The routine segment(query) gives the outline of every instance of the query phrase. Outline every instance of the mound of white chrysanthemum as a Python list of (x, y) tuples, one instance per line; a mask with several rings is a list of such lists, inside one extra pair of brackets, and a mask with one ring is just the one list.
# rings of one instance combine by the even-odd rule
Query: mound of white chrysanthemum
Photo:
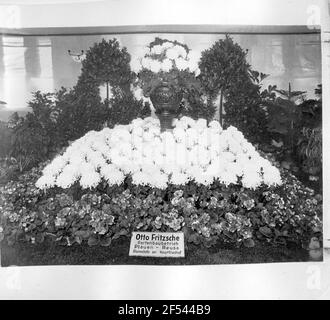
[(261, 157), (252, 144), (245, 139), (242, 133), (232, 126), (223, 131), (218, 121), (211, 121), (208, 125), (205, 119), (194, 120), (188, 117), (183, 117), (175, 120), (173, 132), (161, 132), (159, 120), (149, 117), (144, 119), (135, 119), (128, 125), (118, 125), (113, 129), (106, 128), (99, 132), (91, 131), (81, 138), (72, 143), (66, 150), (64, 154), (55, 158), (49, 165), (44, 168), (42, 177), (36, 183), (37, 187), (45, 189), (56, 186), (63, 188), (68, 188), (78, 180), (82, 188), (90, 188), (95, 187), (104, 179), (110, 185), (120, 185), (128, 174), (132, 177), (132, 182), (137, 185), (147, 185), (162, 189), (166, 188), (168, 183), (182, 185), (192, 180), (199, 184), (209, 185), (216, 179), (227, 185), (237, 183), (239, 176), (244, 187), (253, 189), (264, 183), (269, 186), (282, 184), (279, 170), (267, 160)]

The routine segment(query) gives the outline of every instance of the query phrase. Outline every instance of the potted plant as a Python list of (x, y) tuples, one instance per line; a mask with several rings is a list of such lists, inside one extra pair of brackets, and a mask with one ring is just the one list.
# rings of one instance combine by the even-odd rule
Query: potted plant
[(147, 46), (144, 56), (137, 59), (134, 69), (137, 74), (137, 81), (136, 85), (140, 87), (144, 96), (149, 97), (155, 109), (155, 113), (160, 119), (162, 131), (171, 130), (173, 119), (179, 115), (181, 102), (191, 93), (200, 91), (200, 81), (195, 77), (199, 74), (198, 62), (198, 58), (192, 54), (190, 49), (186, 45), (179, 42), (163, 39), (157, 38)]

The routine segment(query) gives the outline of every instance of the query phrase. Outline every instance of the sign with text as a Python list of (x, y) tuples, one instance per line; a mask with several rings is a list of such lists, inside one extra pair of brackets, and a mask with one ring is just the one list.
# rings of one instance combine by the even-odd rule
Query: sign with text
[(132, 235), (129, 254), (131, 256), (160, 257), (174, 257), (184, 257), (184, 234), (181, 232), (176, 232), (172, 233), (168, 232), (133, 232)]

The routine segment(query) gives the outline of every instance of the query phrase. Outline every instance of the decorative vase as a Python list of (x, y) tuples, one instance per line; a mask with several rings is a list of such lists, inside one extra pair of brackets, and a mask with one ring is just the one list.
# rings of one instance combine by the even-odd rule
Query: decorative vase
[(164, 82), (154, 90), (150, 96), (150, 98), (155, 108), (156, 112), (155, 112), (158, 117), (160, 121), (161, 127), (161, 131), (171, 131), (173, 128), (173, 124), (172, 126), (173, 119), (179, 115), (179, 111), (180, 103), (182, 100), (183, 96), (182, 92), (177, 92), (172, 86), (165, 82)]

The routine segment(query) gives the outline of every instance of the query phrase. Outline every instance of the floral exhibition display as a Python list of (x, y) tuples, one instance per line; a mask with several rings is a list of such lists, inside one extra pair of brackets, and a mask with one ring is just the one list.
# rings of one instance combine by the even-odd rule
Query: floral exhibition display
[[(18, 242), (37, 243), (50, 241), (67, 246), (88, 244), (110, 246), (121, 236), (131, 237), (133, 231), (172, 232), (184, 232), (185, 245), (199, 245), (205, 248), (217, 245), (224, 245), (253, 247), (257, 244), (290, 245), (306, 248), (312, 239), (322, 242), (322, 197), (313, 190), (307, 187), (285, 168), (281, 167), (271, 153), (265, 153), (246, 139), (247, 133), (225, 122), (224, 127), (213, 117), (215, 109), (212, 101), (218, 93), (203, 92), (201, 83), (209, 78), (209, 92), (217, 83), (209, 67), (216, 59), (217, 55), (213, 53), (201, 64), (199, 55), (180, 42), (157, 38), (146, 47), (142, 56), (130, 58), (126, 48), (121, 49), (118, 41), (112, 40), (108, 43), (104, 40), (87, 52), (77, 90), (64, 101), (56, 103), (54, 109), (64, 106), (66, 113), (58, 111), (65, 119), (72, 109), (70, 103), (76, 103), (74, 123), (77, 129), (80, 123), (79, 103), (85, 103), (87, 124), (93, 114), (94, 98), (98, 101), (100, 109), (109, 111), (113, 118), (108, 121), (106, 126), (102, 123), (77, 130), (74, 134), (67, 134), (68, 141), (56, 155), (0, 186), (0, 240), (12, 246)], [(97, 96), (98, 85), (103, 82), (111, 84), (116, 97), (103, 104)], [(246, 76), (240, 83), (234, 83), (238, 78), (230, 80), (231, 88), (239, 87), (246, 79), (249, 89), (251, 84), (255, 93), (259, 98), (259, 87), (250, 82), (247, 71)], [(143, 112), (142, 97), (151, 99), (155, 111), (155, 115)], [(105, 55), (109, 67), (99, 70)], [(96, 82), (89, 96), (88, 89), (91, 78)], [(55, 119), (53, 125), (55, 132), (58, 124)], [(53, 110), (53, 104), (49, 103), (49, 111)], [(241, 91), (238, 100), (245, 97)], [(223, 50), (224, 44), (216, 50)], [(128, 110), (129, 116), (121, 110)], [(257, 119), (251, 125), (256, 126)]]

